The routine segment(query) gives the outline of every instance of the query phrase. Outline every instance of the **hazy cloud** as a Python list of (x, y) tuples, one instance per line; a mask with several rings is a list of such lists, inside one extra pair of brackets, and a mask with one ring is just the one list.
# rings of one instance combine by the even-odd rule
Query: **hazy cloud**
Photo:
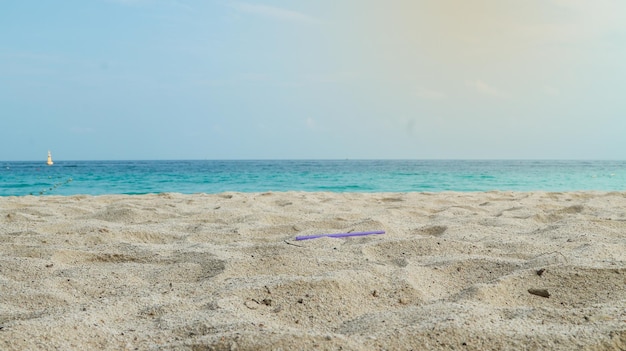
[(163, 5), (180, 8), (190, 11), (194, 9), (191, 6), (180, 0), (105, 0), (111, 2), (129, 6), (152, 5)]
[(299, 12), (277, 7), (257, 4), (243, 3), (234, 3), (233, 7), (241, 12), (258, 15), (269, 18), (285, 21), (309, 23), (315, 23), (320, 22), (315, 18)]
[(150, 2), (149, 0), (106, 0), (109, 2), (116, 3), (124, 5), (133, 5), (142, 4)]
[(306, 119), (306, 125), (308, 129), (312, 130), (316, 129), (316, 122), (312, 117), (311, 119), (310, 117)]
[(485, 83), (484, 81), (478, 79), (474, 81), (469, 81), (465, 84), (472, 89), (473, 89), (481, 94), (490, 96), (494, 97), (503, 98), (508, 97), (508, 95), (502, 91)]
[(609, 0), (596, 0), (592, 1), (582, 0), (553, 0), (545, 2), (544, 6), (557, 14), (548, 21), (535, 20), (526, 22), (518, 25), (516, 30), (526, 38), (536, 42), (554, 42), (578, 43), (603, 37), (611, 33), (626, 33), (626, 21), (624, 21), (624, 14), (626, 10), (626, 2)]

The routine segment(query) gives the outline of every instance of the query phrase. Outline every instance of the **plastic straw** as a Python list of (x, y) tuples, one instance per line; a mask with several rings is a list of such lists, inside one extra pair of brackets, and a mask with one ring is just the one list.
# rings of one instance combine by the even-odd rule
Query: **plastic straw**
[(323, 237), (340, 238), (344, 237), (363, 236), (375, 234), (383, 234), (386, 232), (381, 230), (380, 231), (376, 231), (356, 232), (342, 233), (332, 234), (322, 234), (314, 235), (298, 236), (294, 239), (299, 240), (305, 240), (318, 238)]

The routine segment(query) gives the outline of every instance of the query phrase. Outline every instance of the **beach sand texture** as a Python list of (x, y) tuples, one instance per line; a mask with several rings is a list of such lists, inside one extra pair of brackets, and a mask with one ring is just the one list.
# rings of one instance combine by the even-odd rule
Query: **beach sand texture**
[[(587, 192), (383, 193), (282, 193), (165, 194), (132, 196), (0, 197), (0, 349), (5, 350), (411, 350), (626, 350), (626, 192)], [(387, 234), (338, 239), (329, 237), (295, 242), (297, 235), (382, 230)]]

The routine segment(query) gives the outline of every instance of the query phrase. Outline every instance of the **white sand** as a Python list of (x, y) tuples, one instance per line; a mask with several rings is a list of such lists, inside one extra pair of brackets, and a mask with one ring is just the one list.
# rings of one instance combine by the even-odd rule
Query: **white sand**
[[(498, 350), (502, 349), (551, 350), (626, 350), (626, 193), (517, 193), (509, 192), (419, 194), (287, 193), (196, 195), (167, 194), (143, 196), (0, 197), (0, 350), (160, 349), (165, 350), (312, 350)], [(294, 241), (296, 235), (385, 229), (386, 234), (355, 238)], [(549, 298), (528, 293), (529, 289), (548, 290)]]

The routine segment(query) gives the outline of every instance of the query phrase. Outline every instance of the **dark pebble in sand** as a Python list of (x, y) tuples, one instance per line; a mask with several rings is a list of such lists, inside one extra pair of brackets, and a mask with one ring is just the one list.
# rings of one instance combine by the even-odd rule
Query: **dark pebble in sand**
[(531, 294), (547, 298), (551, 297), (547, 289), (528, 289), (528, 292)]

